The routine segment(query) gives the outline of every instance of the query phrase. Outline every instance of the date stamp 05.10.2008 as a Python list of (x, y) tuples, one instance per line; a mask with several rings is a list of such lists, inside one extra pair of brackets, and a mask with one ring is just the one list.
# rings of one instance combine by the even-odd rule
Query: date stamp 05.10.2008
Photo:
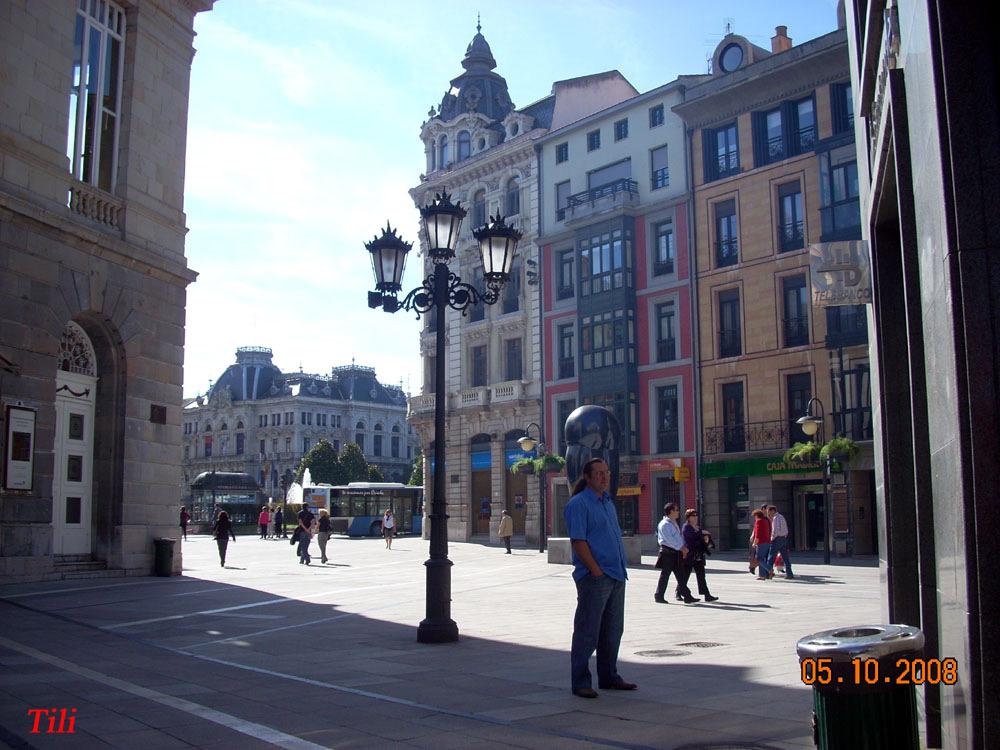
[(871, 658), (854, 658), (847, 662), (838, 662), (826, 657), (808, 657), (801, 659), (801, 681), (807, 685), (855, 687), (897, 685), (955, 685), (958, 681), (958, 660), (950, 657), (942, 659), (906, 656), (887, 661)]

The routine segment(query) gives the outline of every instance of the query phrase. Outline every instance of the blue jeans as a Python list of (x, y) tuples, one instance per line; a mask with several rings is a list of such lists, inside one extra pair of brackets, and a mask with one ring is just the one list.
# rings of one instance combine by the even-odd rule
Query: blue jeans
[(768, 561), (768, 567), (772, 570), (774, 569), (775, 559), (779, 553), (782, 557), (786, 576), (793, 576), (792, 566), (788, 550), (788, 540), (787, 536), (783, 536), (772, 539)]
[(604, 575), (596, 578), (589, 574), (576, 582), (578, 596), (571, 650), (571, 685), (573, 690), (592, 687), (592, 676), (588, 666), (590, 658), (596, 648), (598, 681), (599, 687), (621, 681), (617, 671), (617, 658), (624, 625), (625, 582)]
[(758, 577), (768, 577), (772, 569), (769, 559), (771, 545), (769, 543), (759, 544), (757, 545), (758, 573)]
[(307, 533), (302, 533), (299, 540), (297, 550), (300, 561), (311, 561), (311, 557), (308, 550), (311, 540), (311, 536)]

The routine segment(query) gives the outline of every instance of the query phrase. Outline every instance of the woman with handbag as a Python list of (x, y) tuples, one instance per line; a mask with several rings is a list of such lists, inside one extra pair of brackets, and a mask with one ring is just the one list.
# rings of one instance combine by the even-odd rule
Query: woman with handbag
[[(710, 547), (714, 545), (708, 532), (700, 529), (697, 509), (688, 509), (685, 514), (686, 522), (682, 529), (682, 535), (689, 552), (682, 563), (687, 567), (688, 575), (693, 571), (696, 577), (699, 592), (707, 603), (715, 601), (719, 598), (711, 595), (706, 581), (706, 556), (710, 554)], [(685, 598), (679, 589), (676, 593), (676, 598), (680, 600)]]

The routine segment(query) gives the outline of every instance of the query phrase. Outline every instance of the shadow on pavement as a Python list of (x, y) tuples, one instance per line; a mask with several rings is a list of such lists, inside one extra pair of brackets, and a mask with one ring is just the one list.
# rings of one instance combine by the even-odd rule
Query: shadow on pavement
[[(7, 636), (77, 665), (162, 693), (188, 696), (193, 703), (298, 736), (320, 746), (377, 746), (393, 740), (426, 747), (462, 747), (483, 742), (524, 747), (570, 747), (667, 748), (693, 744), (773, 742), (783, 747), (808, 746), (811, 701), (807, 691), (751, 680), (751, 668), (700, 663), (687, 656), (651, 657), (622, 652), (621, 675), (641, 687), (634, 693), (603, 692), (599, 700), (575, 699), (568, 690), (570, 615), (567, 611), (565, 648), (554, 649), (464, 635), (457, 643), (434, 646), (417, 644), (415, 624), (401, 624), (343, 610), (335, 603), (287, 599), (259, 590), (206, 579), (177, 578), (136, 580), (70, 593), (20, 598), (10, 590), (0, 601)], [(0, 681), (0, 726), (27, 741), (23, 713), (34, 704), (77, 707), (77, 740), (114, 741), (123, 719), (196, 746), (225, 742), (232, 730), (174, 711), (165, 722), (162, 705), (150, 711), (121, 693), (10, 658)], [(514, 616), (499, 600), (490, 616), (498, 630)], [(212, 586), (210, 606), (184, 595), (194, 586)], [(770, 606), (724, 603), (696, 605), (753, 612)], [(766, 701), (767, 721), (760, 719)]]

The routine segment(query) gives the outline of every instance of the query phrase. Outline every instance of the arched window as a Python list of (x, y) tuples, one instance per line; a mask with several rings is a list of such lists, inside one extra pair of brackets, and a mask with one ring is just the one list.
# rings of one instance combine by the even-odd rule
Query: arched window
[(382, 456), (383, 427), (381, 423), (377, 423), (374, 427), (375, 434), (373, 440), (373, 456)]
[(513, 177), (507, 182), (506, 195), (506, 212), (509, 217), (520, 214), (520, 189), (518, 177)]
[(471, 153), (471, 137), (468, 131), (463, 130), (459, 132), (457, 139), (457, 160), (461, 161), (470, 157)]
[(237, 422), (236, 429), (240, 430), (244, 429), (244, 424), (241, 420)]
[(224, 422), (223, 422), (220, 428), (220, 431), (226, 431), (228, 428), (227, 424)]
[(211, 424), (210, 423), (206, 423), (204, 430), (206, 432), (211, 432), (212, 430)]
[(363, 421), (358, 421), (356, 427), (355, 443), (359, 446), (363, 454), (365, 451), (365, 433), (363, 432), (365, 429), (365, 425)]
[(474, 229), (480, 227), (486, 224), (486, 203), (485, 190), (479, 190), (474, 194), (473, 201), (472, 221)]
[(428, 155), (429, 159), (428, 167), (428, 171), (431, 172), (435, 171), (436, 167), (436, 149), (432, 142)]
[(442, 169), (448, 166), (449, 162), (448, 145), (448, 140), (447, 135), (442, 135), (439, 142), (440, 146), (440, 151), (439, 164)]

